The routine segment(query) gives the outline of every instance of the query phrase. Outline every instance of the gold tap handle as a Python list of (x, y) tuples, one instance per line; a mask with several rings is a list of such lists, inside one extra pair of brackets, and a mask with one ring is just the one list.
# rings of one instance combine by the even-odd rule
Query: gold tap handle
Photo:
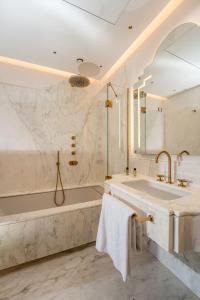
[(156, 175), (157, 177), (157, 181), (161, 181), (160, 182), (164, 181), (165, 177), (165, 175), (160, 174)]

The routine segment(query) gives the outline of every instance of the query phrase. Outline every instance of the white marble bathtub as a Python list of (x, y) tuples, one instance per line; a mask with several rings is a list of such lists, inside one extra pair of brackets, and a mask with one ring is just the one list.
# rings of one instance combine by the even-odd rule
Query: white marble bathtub
[[(54, 192), (26, 195), (21, 195), (9, 197), (0, 197), (0, 204), (0, 270), (43, 257), (72, 248), (95, 241), (98, 222), (101, 206), (101, 195), (104, 189), (100, 186), (89, 186), (65, 190), (66, 200), (65, 204), (61, 207), (56, 207), (53, 201)], [(60, 197), (60, 191), (57, 196)]]

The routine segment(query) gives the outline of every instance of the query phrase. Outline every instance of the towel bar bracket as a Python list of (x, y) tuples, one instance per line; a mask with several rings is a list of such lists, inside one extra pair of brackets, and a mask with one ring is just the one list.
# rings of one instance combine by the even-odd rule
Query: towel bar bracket
[(142, 223), (149, 222), (153, 222), (153, 216), (150, 215), (146, 216), (142, 216), (134, 215), (133, 217), (137, 222)]
[[(153, 222), (154, 220), (153, 221), (153, 216), (151, 215), (144, 216), (140, 216), (135, 214), (132, 218), (134, 218), (137, 222), (142, 223), (149, 222)], [(112, 195), (111, 191), (109, 191), (108, 194), (111, 195)]]

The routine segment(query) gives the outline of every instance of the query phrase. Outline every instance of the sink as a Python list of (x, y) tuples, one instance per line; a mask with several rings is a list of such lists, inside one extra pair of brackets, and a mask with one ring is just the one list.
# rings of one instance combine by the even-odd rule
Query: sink
[(190, 193), (186, 191), (182, 191), (181, 189), (174, 187), (168, 184), (155, 182), (149, 180), (141, 179), (139, 180), (135, 180), (122, 182), (122, 184), (144, 193), (161, 200), (173, 200), (184, 197), (190, 195)]

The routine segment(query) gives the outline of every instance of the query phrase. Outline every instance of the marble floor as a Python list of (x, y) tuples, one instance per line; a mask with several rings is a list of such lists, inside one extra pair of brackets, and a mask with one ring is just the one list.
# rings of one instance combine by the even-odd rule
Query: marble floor
[(46, 258), (39, 261), (30, 263), (13, 270), (0, 272), (0, 300), (39, 300), (129, 300), (190, 300), (199, 299), (188, 289), (167, 269), (149, 253), (145, 252), (141, 255), (139, 254), (134, 256), (134, 264), (131, 277), (125, 284), (121, 279), (120, 275), (114, 268), (110, 259), (107, 255), (99, 254), (95, 249), (94, 244), (74, 251), (69, 251)]

